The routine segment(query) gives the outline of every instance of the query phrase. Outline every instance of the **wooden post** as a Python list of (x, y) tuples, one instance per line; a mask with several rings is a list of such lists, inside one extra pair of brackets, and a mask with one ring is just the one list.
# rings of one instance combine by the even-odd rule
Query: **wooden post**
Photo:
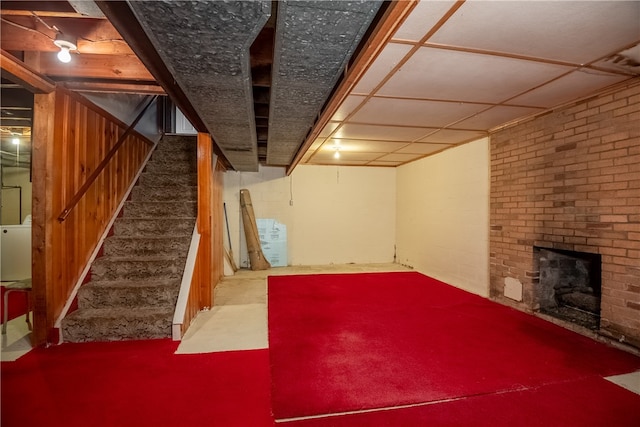
[(53, 292), (53, 272), (52, 239), (54, 223), (53, 205), (51, 196), (53, 160), (55, 110), (56, 92), (52, 92), (48, 94), (34, 94), (34, 104), (32, 162), (33, 185), (32, 190), (32, 273), (34, 309), (32, 344), (38, 346), (47, 343), (49, 329), (53, 327), (55, 321), (53, 311), (50, 306)]
[(206, 133), (198, 133), (197, 140), (198, 202), (198, 212), (197, 223), (198, 231), (201, 236), (199, 258), (199, 293), (198, 304), (199, 308), (210, 307), (213, 305), (212, 296), (212, 290), (217, 282), (217, 277), (214, 277), (214, 268), (212, 230), (213, 180), (213, 150), (212, 141), (210, 135)]

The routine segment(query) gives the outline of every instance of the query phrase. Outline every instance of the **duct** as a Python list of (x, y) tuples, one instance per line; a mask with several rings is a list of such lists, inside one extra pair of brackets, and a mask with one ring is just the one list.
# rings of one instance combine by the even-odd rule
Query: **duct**
[(271, 1), (185, 1), (163, 0), (159, 1), (127, 1), (130, 7), (177, 83), (182, 89), (214, 139), (233, 167), (239, 171), (258, 171), (258, 158), (249, 52), (251, 44), (270, 16)]
[(278, 5), (278, 14), (276, 27), (275, 54), (273, 67), (268, 141), (267, 148), (267, 165), (289, 165), (342, 73), (381, 5), (383, 1), (280, 1)]

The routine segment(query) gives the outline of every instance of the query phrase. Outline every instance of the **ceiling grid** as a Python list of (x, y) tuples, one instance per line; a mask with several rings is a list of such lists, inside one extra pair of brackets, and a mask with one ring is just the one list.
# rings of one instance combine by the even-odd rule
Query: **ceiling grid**
[[(640, 4), (636, 2), (487, 2), (421, 1), (386, 43), (381, 52), (345, 99), (302, 159), (302, 163), (383, 166), (397, 166), (485, 136), (494, 127), (537, 114), (637, 76), (640, 70), (618, 67), (606, 58), (640, 43)], [(581, 28), (594, 28), (587, 35)], [(333, 155), (339, 150), (339, 160)], [(382, 151), (379, 144), (387, 144)]]

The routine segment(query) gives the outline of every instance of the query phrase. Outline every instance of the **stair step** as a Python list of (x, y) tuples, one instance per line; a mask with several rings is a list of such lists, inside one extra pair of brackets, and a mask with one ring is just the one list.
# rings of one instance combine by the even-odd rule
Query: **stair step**
[(188, 161), (174, 161), (173, 159), (155, 160), (148, 162), (145, 168), (145, 173), (161, 173), (184, 174), (198, 173), (197, 172), (196, 158), (194, 154), (193, 158)]
[(178, 254), (187, 254), (190, 245), (191, 237), (187, 235), (179, 236), (168, 236), (112, 236), (106, 239), (103, 246), (104, 255), (109, 256), (131, 256), (135, 257), (154, 256), (168, 256)]
[(159, 151), (191, 151), (195, 152), (197, 149), (197, 138), (195, 135), (191, 136), (183, 135), (165, 135), (160, 142), (156, 150)]
[(139, 184), (145, 186), (164, 186), (183, 185), (192, 186), (197, 185), (197, 173), (180, 174), (168, 173), (151, 173), (145, 172), (140, 175)]
[(171, 337), (173, 309), (145, 308), (138, 307), (134, 309), (118, 308), (83, 309), (71, 313), (62, 320), (62, 328), (64, 340), (68, 342), (113, 341), (143, 339), (157, 339)]
[(174, 186), (159, 186), (155, 187), (151, 186), (138, 186), (134, 187), (131, 193), (131, 201), (197, 201), (197, 186), (176, 185)]
[(114, 307), (128, 308), (143, 307), (149, 307), (173, 309), (176, 303), (181, 281), (177, 279), (169, 280), (161, 279), (150, 281), (92, 281), (80, 287), (78, 293), (78, 305), (80, 309)]
[(197, 215), (197, 202), (193, 201), (178, 201), (180, 202), (166, 201), (159, 202), (153, 201), (127, 201), (124, 206), (123, 217), (136, 218), (153, 217), (157, 218), (166, 217), (191, 217), (195, 218)]
[(62, 333), (65, 341), (76, 342), (167, 338), (171, 336), (173, 316), (197, 213), (197, 138), (193, 136), (163, 136), (131, 194), (131, 200), (125, 202), (123, 213), (114, 223), (112, 235), (107, 238), (102, 248), (104, 255), (93, 261), (91, 268), (91, 281), (79, 289), (77, 297), (79, 309), (67, 315), (62, 322)]
[(121, 236), (149, 236), (165, 234), (169, 234), (174, 236), (181, 235), (186, 235), (191, 236), (195, 225), (195, 218), (174, 217), (152, 218), (128, 218), (124, 217), (118, 218), (113, 227), (114, 235)]
[(92, 279), (98, 281), (133, 280), (176, 279), (181, 279), (186, 261), (186, 253), (174, 256), (166, 257), (125, 257), (105, 256), (96, 259), (92, 265), (91, 269)]

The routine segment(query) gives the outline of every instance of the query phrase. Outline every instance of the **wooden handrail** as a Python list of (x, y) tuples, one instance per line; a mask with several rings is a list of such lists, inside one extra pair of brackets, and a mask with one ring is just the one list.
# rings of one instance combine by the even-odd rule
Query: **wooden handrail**
[(125, 141), (127, 137), (141, 119), (148, 109), (158, 97), (158, 95), (153, 95), (135, 119), (119, 138), (115, 144), (77, 192), (59, 215), (58, 221), (62, 223), (68, 216), (73, 209), (82, 198), (92, 184), (102, 171), (108, 164)]

